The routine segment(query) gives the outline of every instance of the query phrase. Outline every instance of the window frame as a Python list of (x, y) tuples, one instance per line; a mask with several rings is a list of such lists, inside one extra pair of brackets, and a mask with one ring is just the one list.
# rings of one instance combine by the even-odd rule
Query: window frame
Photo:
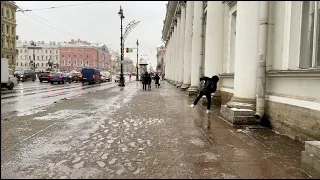
[[(320, 13), (318, 13), (320, 8), (319, 6), (320, 4), (318, 1), (301, 1), (300, 14), (300, 39), (299, 44), (300, 42), (299, 53), (299, 58), (298, 69), (320, 69), (320, 63), (318, 65), (318, 61), (320, 62), (320, 60), (317, 59), (319, 55), (318, 54), (320, 53), (319, 50), (320, 47), (318, 47), (319, 43), (320, 30), (319, 26), (320, 27), (318, 23), (320, 23), (319, 18), (320, 20)], [(313, 32), (312, 39), (312, 52), (311, 63), (312, 64), (307, 67), (302, 67), (303, 63), (307, 63), (304, 61), (308, 61), (308, 57), (307, 59), (303, 59), (302, 55), (303, 49), (301, 48), (302, 46), (303, 32), (303, 24), (306, 22), (303, 22), (304, 18), (304, 3), (309, 3), (309, 10), (310, 12), (311, 3), (314, 3), (314, 10), (315, 8), (313, 22), (313, 27), (312, 34)], [(307, 37), (308, 37), (307, 44), (304, 44), (303, 46), (309, 46), (310, 41), (309, 40), (309, 33), (311, 32), (308, 32)], [(309, 55), (311, 54), (306, 54)]]

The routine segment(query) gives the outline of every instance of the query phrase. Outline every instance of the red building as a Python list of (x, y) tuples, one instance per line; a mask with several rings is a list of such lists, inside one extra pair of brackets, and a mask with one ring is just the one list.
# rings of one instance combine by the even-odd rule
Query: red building
[(97, 45), (88, 43), (87, 42), (78, 40), (78, 41), (71, 40), (71, 42), (60, 44), (60, 70), (63, 71), (70, 71), (74, 70), (81, 71), (82, 68), (86, 67), (93, 68), (97, 69), (101, 71), (105, 71), (110, 70), (111, 58), (111, 56), (107, 47), (103, 44), (102, 44)]

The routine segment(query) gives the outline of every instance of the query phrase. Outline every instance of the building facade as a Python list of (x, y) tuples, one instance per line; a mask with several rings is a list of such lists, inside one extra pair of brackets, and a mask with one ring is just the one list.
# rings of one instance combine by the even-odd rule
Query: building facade
[(14, 1), (1, 1), (1, 57), (3, 58), (7, 58), (9, 62), (9, 68), (11, 69), (15, 69), (16, 61), (17, 50), (16, 49), (16, 25), (17, 27), (16, 20), (16, 14), (17, 6)]
[(169, 1), (161, 38), (166, 42), (165, 67), (166, 78), (174, 85), (184, 90), (190, 95), (197, 93), (200, 85), (199, 78), (203, 75), (210, 77), (217, 74), (220, 78), (217, 91), (213, 96), (213, 102), (219, 102), (221, 106), (220, 116), (234, 124), (249, 124), (268, 120), (273, 128), (278, 131), (300, 141), (311, 140), (320, 140), (320, 58), (319, 54), (320, 42), (320, 4), (316, 1), (258, 1), (254, 2), (238, 1)]
[[(35, 41), (35, 46), (31, 45), (33, 41), (24, 41), (18, 40), (16, 45), (18, 52), (16, 63), (16, 70), (34, 70), (34, 66), (33, 61), (35, 61), (36, 68), (35, 70), (36, 72), (50, 70), (54, 70), (52, 71), (58, 70), (60, 61), (60, 53), (59, 44), (54, 41), (51, 41), (46, 43), (43, 41)], [(51, 62), (52, 63), (52, 67), (50, 67)]]
[(165, 47), (163, 46), (161, 46), (157, 48), (157, 64), (156, 71), (159, 73), (164, 74), (165, 72), (165, 58), (164, 60), (165, 52)]
[(104, 44), (100, 44), (96, 45), (82, 41), (78, 40), (78, 41), (71, 40), (71, 42), (65, 42), (60, 44), (60, 70), (63, 71), (70, 71), (75, 70), (80, 71), (84, 67), (88, 67), (97, 69), (101, 71), (108, 71), (111, 65), (111, 56), (108, 49)]

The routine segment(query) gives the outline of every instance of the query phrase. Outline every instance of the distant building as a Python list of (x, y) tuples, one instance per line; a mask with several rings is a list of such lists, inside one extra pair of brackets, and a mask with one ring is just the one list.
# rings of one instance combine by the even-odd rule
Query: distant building
[(164, 58), (166, 51), (164, 46), (161, 46), (157, 48), (157, 62), (156, 71), (159, 73), (163, 74), (165, 71), (165, 62)]
[(61, 63), (60, 70), (63, 71), (68, 71), (75, 70), (80, 71), (84, 67), (88, 67), (97, 69), (101, 71), (105, 71), (110, 70), (111, 62), (111, 54), (109, 53), (109, 49), (103, 44), (92, 44), (85, 41), (74, 41), (72, 38), (71, 42), (65, 42), (60, 45), (60, 65)]
[(18, 54), (16, 60), (16, 70), (33, 70), (34, 66), (33, 63), (34, 59), (33, 54), (33, 51), (35, 56), (36, 72), (41, 71), (45, 71), (50, 68), (50, 63), (52, 63), (52, 70), (57, 70), (59, 67), (60, 57), (60, 53), (59, 46), (55, 41), (51, 41), (46, 43), (43, 41), (35, 41), (36, 46), (31, 45), (32, 41), (24, 41), (18, 40), (16, 45), (18, 52)]
[(17, 50), (16, 49), (16, 12), (17, 6), (14, 1), (1, 1), (1, 57), (3, 58), (7, 58), (9, 62), (9, 66), (11, 69), (15, 69), (16, 61)]

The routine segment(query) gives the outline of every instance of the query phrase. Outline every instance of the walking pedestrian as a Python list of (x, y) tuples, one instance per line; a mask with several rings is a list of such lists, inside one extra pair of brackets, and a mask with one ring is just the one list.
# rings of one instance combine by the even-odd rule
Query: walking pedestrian
[(208, 113), (210, 112), (211, 102), (211, 94), (215, 92), (217, 87), (217, 84), (219, 80), (219, 77), (215, 75), (216, 76), (212, 76), (212, 78), (206, 77), (205, 76), (200, 78), (200, 81), (205, 81), (204, 85), (200, 91), (199, 95), (198, 95), (193, 104), (191, 104), (191, 107), (194, 107), (198, 102), (201, 98), (202, 97), (205, 95), (207, 99), (208, 103), (207, 104), (207, 108), (206, 113)]
[(142, 78), (143, 90), (148, 90), (146, 89), (148, 82), (148, 74), (146, 71), (145, 74), (143, 74)]
[(148, 90), (150, 91), (151, 90), (151, 86), (152, 78), (150, 74), (148, 74), (147, 82), (148, 86)]
[(159, 88), (160, 86), (160, 78), (158, 74), (156, 74), (155, 77), (155, 84), (156, 88)]

